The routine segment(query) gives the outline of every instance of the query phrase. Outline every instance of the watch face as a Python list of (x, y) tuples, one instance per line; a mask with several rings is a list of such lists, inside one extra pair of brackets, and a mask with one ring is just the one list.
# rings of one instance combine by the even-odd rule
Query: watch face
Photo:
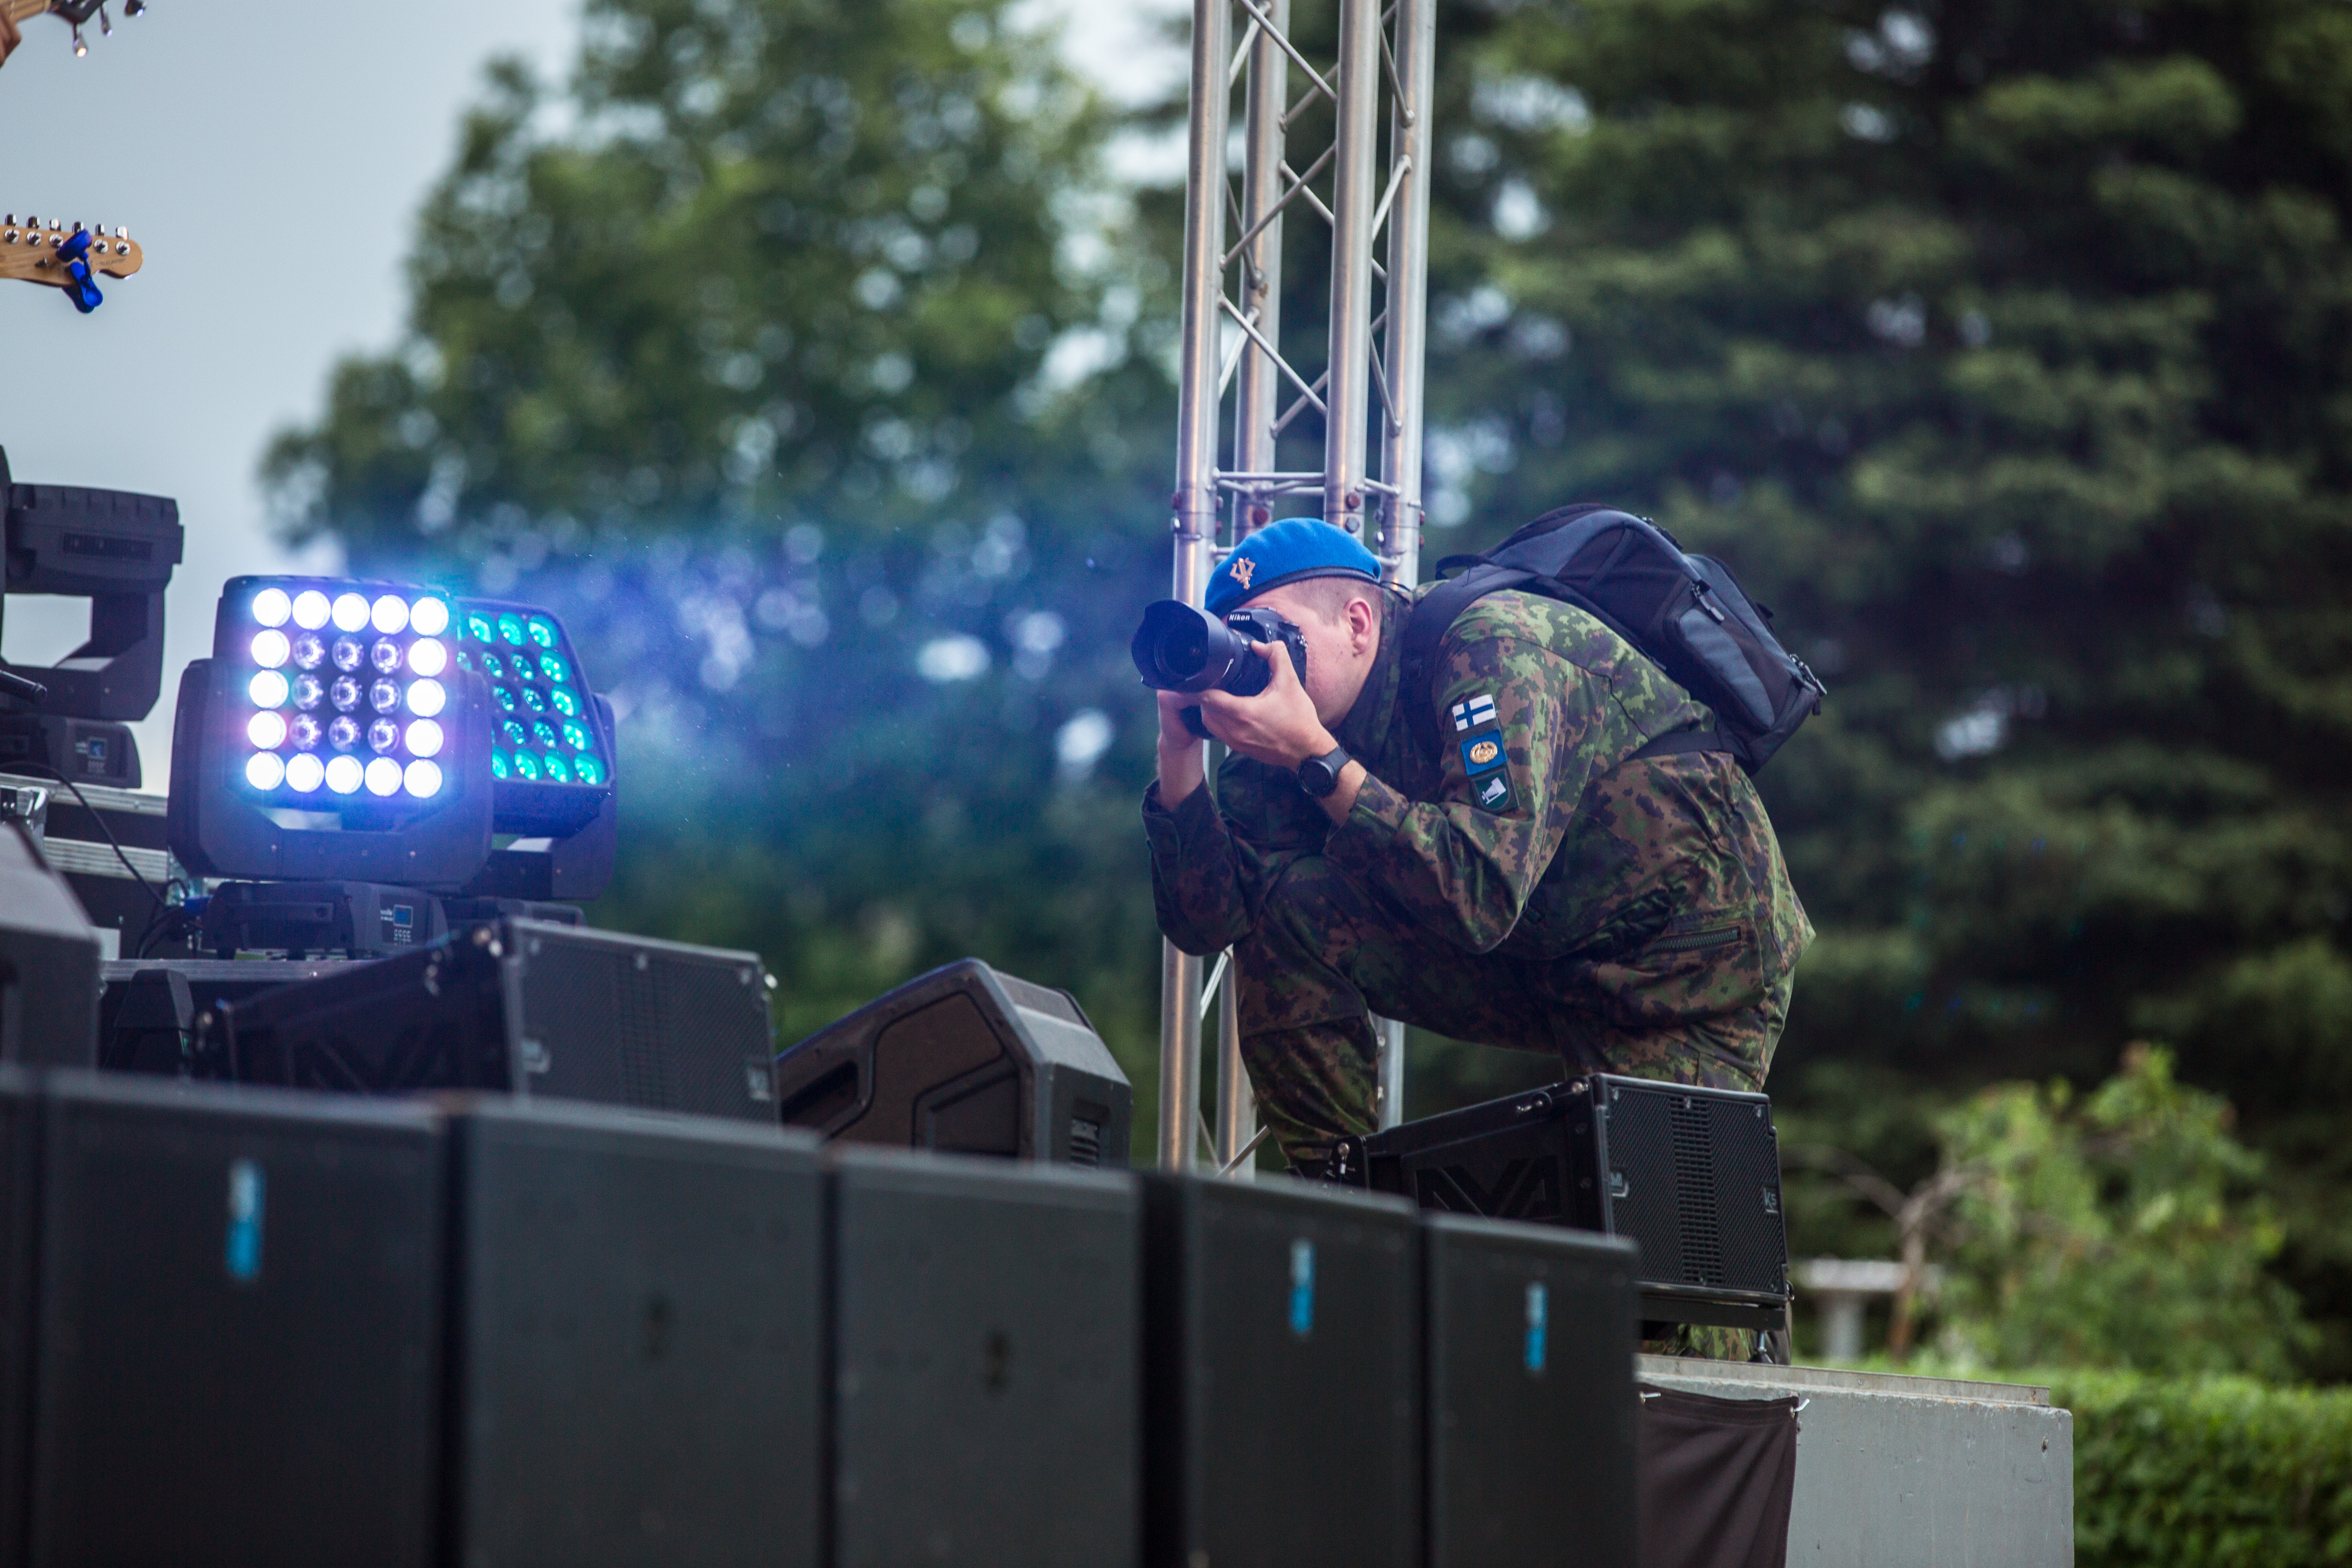
[(1298, 766), (1297, 774), (1301, 790), (1312, 798), (1322, 799), (1336, 791), (1339, 771), (1345, 767), (1347, 759), (1344, 752), (1338, 752), (1336, 764), (1332, 757), (1309, 758)]

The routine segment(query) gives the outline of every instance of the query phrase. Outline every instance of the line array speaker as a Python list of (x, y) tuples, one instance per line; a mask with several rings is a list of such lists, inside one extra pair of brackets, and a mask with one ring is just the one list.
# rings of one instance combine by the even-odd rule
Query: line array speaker
[(968, 958), (921, 975), (803, 1041), (777, 1058), (779, 1107), (785, 1123), (811, 1128), (828, 1140), (1079, 1164), (1125, 1166), (1128, 1162), (1133, 1094), (1127, 1079), (1073, 996), (999, 972)]
[(518, 919), (475, 928), (443, 946), (363, 964), (220, 1008), (230, 1072), (242, 1081), (381, 1093), (432, 1089), (482, 1089), (651, 1110), (687, 1111), (772, 1123), (774, 1111), (764, 970), (756, 955)]
[(423, 1566), (431, 1561), (443, 1190), (439, 1123), (425, 1108), (171, 1085), (118, 1075), (56, 1075), (43, 1095), (30, 1562), (38, 1564), (202, 1563), (295, 1568), (328, 1563)]
[(1396, 1200), (1287, 1182), (1251, 1184), (1154, 1173), (1146, 1176), (1146, 1543), (1152, 1568), (1291, 1568), (1306, 1563), (1349, 1563), (1354, 1568), (1418, 1568), (1421, 1554), (1420, 1270), (1414, 1211)]
[(842, 1568), (887, 1568), (932, 1562), (1017, 1568), (1126, 1568), (1138, 1561), (1139, 1199), (1133, 1184), (1098, 1173), (859, 1151), (837, 1155), (835, 1561)]
[(1636, 1568), (1635, 1469), (1637, 1400), (1632, 1367), (1638, 1337), (1636, 1249), (1626, 1241), (1561, 1229), (1432, 1215), (1424, 1227), (1429, 1568), (1548, 1568), (1571, 1554), (1580, 1568)]
[(1444, 1211), (1570, 1226), (1629, 1238), (1639, 1245), (1644, 1319), (1772, 1330), (1783, 1327), (1789, 1286), (1777, 1142), (1768, 1097), (1609, 1075), (1593, 1075), (1344, 1142), (1339, 1157), (1349, 1178)]
[(471, 1568), (592, 1568), (757, 1560), (778, 1568), (816, 1568), (822, 1560), (824, 1194), (814, 1139), (706, 1119), (652, 1118), (598, 1108), (483, 1100), (451, 1121), (457, 1216), (453, 1258), (453, 1436), (446, 1563)]

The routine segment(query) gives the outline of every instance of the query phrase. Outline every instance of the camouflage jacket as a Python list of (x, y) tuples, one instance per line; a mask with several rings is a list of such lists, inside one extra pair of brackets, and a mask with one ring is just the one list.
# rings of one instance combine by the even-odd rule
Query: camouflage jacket
[[(1160, 927), (1181, 950), (1202, 954), (1228, 946), (1250, 931), (1292, 861), (1319, 855), (1392, 913), (1400, 933), (1571, 972), (1559, 978), (1595, 994), (1604, 1016), (1622, 1025), (1663, 1025), (1752, 1005), (1790, 973), (1813, 931), (1790, 883), (1763, 805), (1738, 763), (1719, 751), (1628, 760), (1653, 738), (1712, 724), (1712, 715), (1616, 634), (1580, 609), (1528, 593), (1501, 591), (1473, 603), (1439, 644), (1430, 693), (1401, 691), (1401, 645), (1409, 600), (1391, 591), (1376, 663), (1336, 737), (1370, 773), (1348, 818), (1334, 826), (1285, 771), (1228, 754), (1215, 783), (1167, 811), (1153, 786), (1144, 805)], [(1433, 703), (1437, 723), (1416, 726), (1405, 710), (1412, 701)]]

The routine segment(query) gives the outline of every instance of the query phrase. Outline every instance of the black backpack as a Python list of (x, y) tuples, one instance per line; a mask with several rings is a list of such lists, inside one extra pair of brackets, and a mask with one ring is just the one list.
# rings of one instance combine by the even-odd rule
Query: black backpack
[(1549, 511), (1485, 554), (1448, 556), (1436, 565), (1441, 578), (1458, 566), (1466, 570), (1437, 584), (1414, 605), (1402, 637), (1402, 679), (1415, 719), (1436, 742), (1431, 668), (1443, 636), (1475, 600), (1510, 588), (1538, 594), (1575, 605), (1600, 619), (1716, 714), (1718, 729), (1666, 735), (1632, 754), (1636, 758), (1708, 750), (1728, 750), (1752, 776), (1821, 704), (1826, 689), (1803, 662), (1785, 651), (1769, 630), (1770, 611), (1751, 602), (1727, 567), (1710, 557), (1689, 554), (1653, 521), (1587, 502)]

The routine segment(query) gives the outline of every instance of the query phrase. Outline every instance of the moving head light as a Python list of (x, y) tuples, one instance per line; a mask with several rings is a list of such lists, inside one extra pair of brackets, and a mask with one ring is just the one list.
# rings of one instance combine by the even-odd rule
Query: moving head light
[[(1198, 608), (1171, 598), (1150, 604), (1131, 644), (1131, 657), (1145, 684), (1154, 689), (1187, 693), (1218, 689), (1244, 698), (1264, 691), (1270, 679), (1270, 669), (1255, 649), (1257, 645), (1278, 643), (1287, 649), (1295, 670), (1304, 682), (1307, 654), (1300, 628), (1268, 607), (1234, 610), (1221, 621)], [(1208, 739), (1197, 706), (1181, 710), (1182, 720), (1192, 733)]]
[(0, 513), (5, 513), (5, 594), (84, 598), (90, 602), (87, 639), (53, 668), (0, 662), (0, 672), (29, 679), (46, 690), (37, 711), (0, 711), (0, 765), (42, 769), (83, 782), (135, 789), (143, 782), (129, 723), (147, 717), (162, 691), (165, 592), (183, 553), (184, 534), (175, 502), (166, 498), (84, 488), (12, 483), (5, 451), (0, 451)]

